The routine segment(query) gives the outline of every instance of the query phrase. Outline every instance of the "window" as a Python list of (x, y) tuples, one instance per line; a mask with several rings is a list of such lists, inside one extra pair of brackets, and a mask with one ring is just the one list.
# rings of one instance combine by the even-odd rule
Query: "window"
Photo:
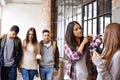
[[(112, 0), (56, 0), (56, 17), (57, 17), (56, 21), (57, 27), (56, 25), (57, 29), (57, 37), (58, 45), (60, 53), (60, 57), (64, 57), (64, 51), (63, 47), (65, 42), (64, 39), (65, 32), (67, 27), (68, 23), (74, 20), (79, 22), (82, 25), (84, 36), (87, 36), (89, 34), (95, 34), (100, 35), (98, 34), (103, 34), (103, 33), (105, 26), (111, 22), (111, 8)], [(62, 35), (61, 33), (62, 31)]]
[[(87, 34), (98, 34), (96, 35), (101, 34), (102, 34), (104, 30), (105, 26), (111, 22), (111, 4), (112, 0), (97, 0), (93, 1), (89, 3), (83, 5), (83, 17), (84, 15), (83, 22), (83, 28), (86, 28), (84, 29), (84, 33), (85, 35), (87, 30)], [(86, 27), (87, 25), (87, 29)]]

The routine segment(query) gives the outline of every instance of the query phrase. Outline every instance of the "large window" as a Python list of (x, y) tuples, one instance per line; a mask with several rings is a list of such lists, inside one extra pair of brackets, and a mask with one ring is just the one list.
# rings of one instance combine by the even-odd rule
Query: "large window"
[(57, 37), (58, 45), (60, 52), (60, 57), (64, 57), (64, 42), (65, 44), (64, 37), (65, 33), (68, 23), (72, 21), (77, 21), (82, 25), (84, 33), (84, 37), (85, 36), (89, 34), (95, 34), (100, 35), (98, 34), (103, 34), (104, 29), (107, 24), (111, 22), (111, 4), (112, 0), (56, 0), (56, 17)]
[(83, 22), (83, 26), (85, 27), (84, 32), (85, 35), (90, 34), (95, 34), (100, 35), (98, 34), (103, 34), (104, 29), (107, 24), (111, 22), (111, 0), (97, 0), (93, 1), (87, 4), (83, 5), (83, 17), (84, 15)]
[(82, 23), (82, 1), (80, 0), (55, 0), (57, 1), (56, 4), (57, 2), (56, 9), (57, 13), (56, 11), (57, 14), (55, 15), (57, 16), (56, 20), (57, 30), (57, 40), (60, 53), (60, 57), (64, 57), (64, 43), (65, 43), (64, 39), (65, 41), (64, 37), (67, 26), (68, 23), (74, 20), (74, 21), (78, 21), (81, 25)]

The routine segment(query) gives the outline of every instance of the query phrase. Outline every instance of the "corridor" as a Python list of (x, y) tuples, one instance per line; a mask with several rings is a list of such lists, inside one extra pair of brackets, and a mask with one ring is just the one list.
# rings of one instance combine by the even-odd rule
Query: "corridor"
[[(22, 78), (21, 73), (18, 73), (17, 78), (17, 80), (22, 80)], [(34, 80), (40, 80), (40, 77), (35, 77)]]

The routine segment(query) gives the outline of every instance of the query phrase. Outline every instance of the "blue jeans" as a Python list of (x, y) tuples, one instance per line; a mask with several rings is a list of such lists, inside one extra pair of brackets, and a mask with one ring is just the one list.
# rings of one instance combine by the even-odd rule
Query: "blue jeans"
[(37, 70), (29, 70), (22, 68), (20, 69), (22, 76), (23, 80), (33, 80), (35, 75), (37, 72)]
[(52, 67), (48, 68), (41, 68), (39, 69), (40, 75), (41, 80), (53, 80), (54, 72), (54, 68)]
[(12, 65), (11, 67), (2, 67), (1, 70), (1, 80), (16, 80), (17, 76), (17, 69), (16, 65)]

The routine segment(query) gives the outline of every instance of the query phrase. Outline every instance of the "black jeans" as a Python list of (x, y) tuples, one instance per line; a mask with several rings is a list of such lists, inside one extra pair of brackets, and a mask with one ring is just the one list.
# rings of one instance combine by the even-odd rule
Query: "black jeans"
[(1, 80), (16, 80), (17, 78), (17, 67), (14, 65), (10, 67), (2, 67), (1, 70)]

